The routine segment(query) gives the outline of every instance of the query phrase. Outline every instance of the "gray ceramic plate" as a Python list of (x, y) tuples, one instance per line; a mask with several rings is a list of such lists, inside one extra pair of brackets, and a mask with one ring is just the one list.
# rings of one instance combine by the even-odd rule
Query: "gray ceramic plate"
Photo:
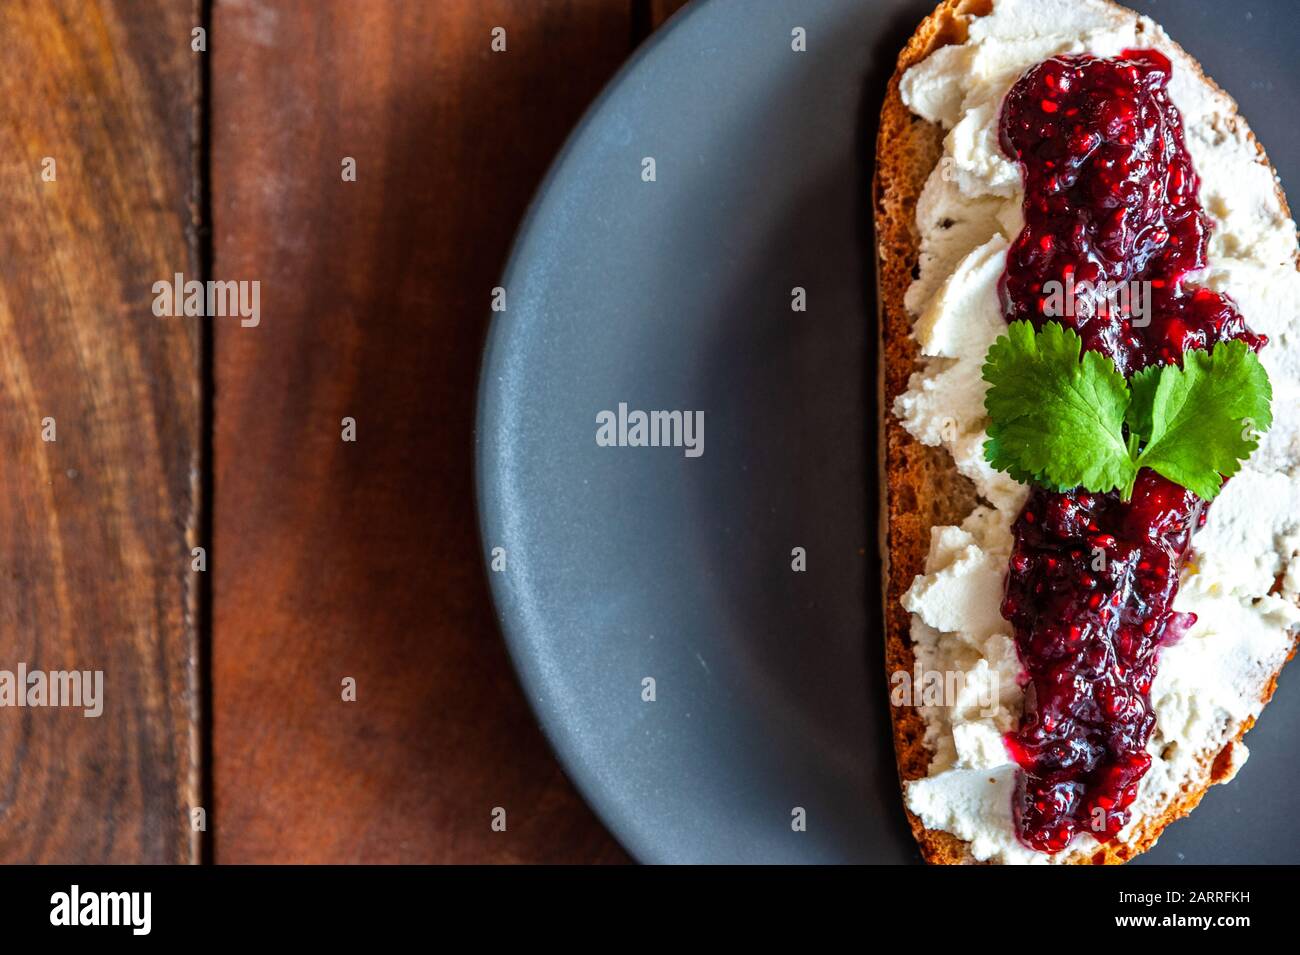
[[(913, 862), (919, 860), (902, 814), (888, 728), (879, 619), (875, 476), (874, 338), (868, 184), (876, 114), (896, 52), (932, 4), (907, 0), (711, 0), (695, 3), (647, 44), (596, 103), (557, 160), (521, 231), (505, 279), (508, 309), (493, 321), (483, 367), (478, 424), (478, 486), (485, 549), (505, 548), (506, 571), (490, 574), (503, 628), (526, 692), (567, 771), (618, 839), (638, 859), (650, 862)], [(1292, 673), (1249, 741), (1254, 756), (1237, 781), (1212, 792), (1194, 817), (1172, 826), (1148, 862), (1296, 862), (1300, 851), (1300, 786), (1291, 727), (1300, 725), (1300, 680)], [(1240, 102), (1288, 184), (1300, 182), (1294, 61), (1300, 30), (1285, 2), (1238, 6), (1182, 1), (1144, 4)], [(704, 411), (704, 454), (692, 459), (676, 448), (597, 447), (596, 416), (621, 404), (631, 409)], [(805, 27), (808, 52), (791, 52), (791, 29)], [(794, 286), (806, 288), (807, 312), (791, 312)], [(806, 548), (807, 572), (790, 569), (794, 547)], [(793, 808), (806, 810), (807, 831), (792, 831)], [(643, 158), (655, 159), (656, 182), (643, 182)], [(646, 677), (655, 679), (655, 702), (642, 700)]]

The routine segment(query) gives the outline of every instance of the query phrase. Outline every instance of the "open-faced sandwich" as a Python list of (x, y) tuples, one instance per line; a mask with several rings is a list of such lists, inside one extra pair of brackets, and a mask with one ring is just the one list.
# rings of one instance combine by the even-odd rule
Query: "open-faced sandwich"
[(922, 24), (900, 55), (882, 113), (874, 191), (882, 327), (884, 542), (887, 651), (896, 747), (906, 810), (925, 858), (932, 862), (1122, 863), (1151, 846), (1166, 825), (1193, 810), (1210, 784), (1232, 778), (1247, 757), (1242, 739), (1272, 694), (1300, 623), (1300, 297), (1296, 231), (1275, 173), (1232, 100), (1152, 21), (1104, 0), (947, 0)]

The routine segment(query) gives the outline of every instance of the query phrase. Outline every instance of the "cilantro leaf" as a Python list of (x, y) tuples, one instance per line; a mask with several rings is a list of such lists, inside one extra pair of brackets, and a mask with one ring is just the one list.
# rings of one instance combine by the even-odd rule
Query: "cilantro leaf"
[(1131, 433), (1135, 433), (1143, 439), (1149, 439), (1152, 431), (1151, 414), (1155, 392), (1165, 366), (1152, 365), (1131, 376), (1128, 383), (1132, 396), (1126, 416), (1126, 421)]
[(982, 373), (990, 386), (984, 402), (990, 421), (984, 452), (989, 463), (1018, 480), (1060, 490), (1081, 486), (1094, 492), (1120, 488), (1127, 501), (1140, 468), (1150, 468), (1209, 501), (1219, 493), (1224, 479), (1235, 474), (1258, 445), (1259, 435), (1271, 425), (1271, 385), (1256, 354), (1241, 340), (1218, 344), (1213, 351), (1191, 350), (1183, 356), (1182, 365), (1153, 366), (1136, 374), (1127, 384), (1110, 359), (1093, 351), (1084, 352), (1078, 335), (1053, 322), (1036, 332), (1028, 322), (1016, 322), (990, 348)]
[(1271, 425), (1271, 383), (1257, 356), (1240, 340), (1217, 344), (1213, 351), (1191, 350), (1184, 354), (1182, 368), (1175, 365), (1159, 367), (1157, 376), (1135, 376), (1128, 422), (1148, 441), (1136, 460), (1137, 467), (1148, 467), (1210, 501), (1220, 492), (1223, 479), (1234, 475), (1258, 444), (1258, 436)]
[(1128, 487), (1136, 474), (1136, 466), (1122, 430), (1130, 398), (1125, 379), (1109, 358), (1092, 351), (1084, 353), (1079, 335), (1052, 321), (1036, 333), (1030, 322), (1017, 321), (990, 348), (982, 373), (990, 385), (984, 404), (990, 419), (984, 457), (997, 469), (1008, 471), (1015, 478), (1062, 489), (1082, 485), (1093, 492)]

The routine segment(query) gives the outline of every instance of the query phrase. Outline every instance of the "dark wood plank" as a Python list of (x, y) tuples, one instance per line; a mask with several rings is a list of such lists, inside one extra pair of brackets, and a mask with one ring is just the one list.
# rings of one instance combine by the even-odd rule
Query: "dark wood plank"
[[(199, 802), (196, 643), (193, 626), (195, 583), (189, 552), (196, 525), (197, 501), (192, 482), (200, 453), (199, 332), (197, 320), (154, 317), (152, 284), (179, 272), (198, 277), (192, 218), (196, 59), (189, 46), (198, 6), (189, 0), (0, 3), (0, 33), (6, 44), (0, 67), (0, 193), (6, 198), (0, 233), (0, 518), (0, 669), (103, 671), (103, 715), (87, 719), (79, 709), (0, 708), (0, 862), (194, 862), (199, 842), (188, 811)], [(42, 440), (44, 418), (54, 418), (54, 442)], [(54, 159), (54, 182), (42, 179), (44, 157)]]
[[(273, 7), (217, 1), (214, 13), (213, 158), (215, 276), (262, 281), (262, 322), (258, 328), (218, 325), (216, 347), (214, 602), (215, 855), (218, 862), (616, 861), (626, 858), (565, 780), (514, 681), (486, 588), (472, 500), (471, 433), (478, 362), (491, 294), (526, 203), (567, 132), (629, 51), (629, 5), (608, 0), (389, 0), (279, 3)], [(507, 52), (490, 51), (491, 29), (505, 27)], [(343, 417), (357, 419), (357, 442), (341, 441)], [(357, 182), (342, 182), (342, 158), (356, 158)], [(342, 701), (341, 680), (357, 680), (357, 702)], [(507, 831), (491, 831), (491, 812), (507, 809)]]
[(689, 0), (649, 0), (650, 8), (650, 21), (652, 29), (657, 29), (670, 17), (689, 2)]

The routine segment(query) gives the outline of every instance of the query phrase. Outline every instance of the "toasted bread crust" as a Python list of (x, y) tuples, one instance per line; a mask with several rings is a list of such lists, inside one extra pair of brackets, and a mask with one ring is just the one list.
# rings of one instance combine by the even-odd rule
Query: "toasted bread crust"
[[(900, 84), (902, 73), (940, 47), (965, 41), (970, 20), (989, 14), (995, 0), (945, 0), (920, 25), (899, 56), (881, 111), (873, 189), (880, 330), (881, 497), (886, 674), (912, 671), (914, 659), (910, 634), (911, 616), (900, 600), (924, 566), (933, 526), (959, 524), (977, 503), (972, 483), (957, 472), (946, 449), (923, 446), (907, 432), (891, 410), (896, 397), (905, 391), (917, 360), (917, 345), (910, 335), (913, 322), (903, 303), (918, 260), (919, 238), (914, 211), (922, 188), (942, 153), (943, 129), (912, 114), (901, 100)], [(1195, 808), (1210, 785), (1223, 779), (1232, 764), (1232, 749), (1255, 721), (1251, 720), (1217, 753), (1204, 753), (1199, 777), (1185, 781), (1181, 795), (1157, 817), (1143, 820), (1130, 843), (1098, 844), (1065, 860), (1077, 864), (1120, 864), (1151, 847), (1166, 826)], [(925, 777), (933, 754), (924, 743), (925, 724), (918, 711), (909, 706), (890, 706), (900, 782)], [(974, 862), (967, 843), (947, 832), (928, 829), (905, 807), (908, 820), (927, 863), (954, 864)], [(1280, 666), (1260, 696), (1265, 704), (1274, 693)], [(1264, 150), (1251, 134), (1250, 139), (1266, 163)], [(1278, 197), (1289, 216), (1286, 200), (1279, 187)]]

